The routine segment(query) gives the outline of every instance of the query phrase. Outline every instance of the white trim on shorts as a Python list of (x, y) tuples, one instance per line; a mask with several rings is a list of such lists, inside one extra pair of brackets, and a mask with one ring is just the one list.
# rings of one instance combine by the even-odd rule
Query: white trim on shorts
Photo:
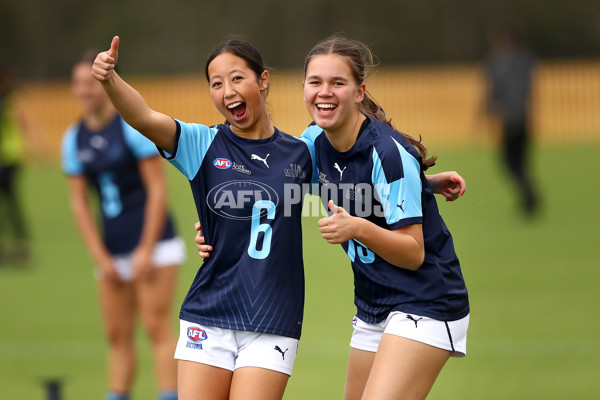
[(176, 359), (200, 363), (234, 371), (239, 368), (246, 367), (257, 367), (277, 371), (291, 376), (293, 366), (297, 353), (299, 340), (292, 338), (273, 334), (227, 329), (197, 324), (180, 319), (180, 333), (174, 357)]
[[(179, 236), (157, 242), (153, 250), (152, 260), (154, 268), (161, 268), (171, 266), (177, 266), (183, 264), (186, 258), (186, 253), (184, 241)], [(133, 252), (128, 253), (113, 255), (113, 263), (120, 280), (124, 282), (131, 282), (133, 279)], [(96, 267), (93, 275), (98, 279), (102, 279), (102, 271)]]
[(470, 315), (455, 321), (441, 321), (426, 317), (396, 311), (389, 314), (387, 319), (375, 324), (368, 324), (355, 316), (352, 323), (354, 328), (350, 344), (352, 348), (372, 352), (376, 352), (383, 334), (392, 334), (450, 351), (452, 357), (462, 357), (466, 356), (467, 333)]

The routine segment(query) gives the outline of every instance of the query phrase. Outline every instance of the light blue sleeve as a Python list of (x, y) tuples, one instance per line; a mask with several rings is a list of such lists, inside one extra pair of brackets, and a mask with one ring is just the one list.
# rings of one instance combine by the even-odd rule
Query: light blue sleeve
[[(318, 179), (316, 163), (314, 142), (304, 137), (303, 137), (296, 138), (304, 142), (307, 146), (311, 157), (312, 165), (311, 189), (313, 184), (318, 184)], [(312, 190), (310, 190), (309, 188), (309, 192), (313, 195)]]
[(62, 140), (62, 169), (65, 174), (70, 175), (81, 175), (83, 172), (83, 167), (77, 156), (77, 141), (76, 143), (78, 128), (77, 130), (77, 125), (71, 125), (66, 131)]
[(400, 160), (404, 173), (403, 177), (392, 182), (387, 182), (379, 156), (373, 147), (373, 161), (372, 182), (379, 200), (382, 205), (387, 224), (395, 229), (401, 226), (422, 222), (422, 205), (421, 201), (422, 187), (419, 162), (411, 155), (395, 139), (394, 141), (400, 153)]
[(211, 144), (218, 133), (218, 129), (214, 127), (210, 127), (199, 124), (191, 123), (186, 123), (175, 119), (177, 125), (176, 140), (176, 146), (172, 155), (163, 150), (159, 150), (160, 154), (170, 162), (181, 172), (186, 176), (188, 180), (192, 180), (196, 175)]
[(306, 128), (299, 139), (303, 141), (307, 144), (311, 155), (313, 170), (313, 174), (312, 178), (309, 193), (319, 196), (318, 183), (318, 171), (316, 163), (315, 143), (314, 143), (316, 139), (323, 131), (318, 125), (314, 124)]
[(158, 155), (158, 151), (154, 143), (140, 133), (129, 125), (124, 121), (122, 121), (122, 127), (124, 135), (125, 140), (129, 148), (137, 159), (143, 159)]
[(316, 139), (323, 131), (319, 126), (313, 123), (305, 129), (301, 135), (301, 137), (306, 139), (310, 141), (314, 144), (314, 143)]

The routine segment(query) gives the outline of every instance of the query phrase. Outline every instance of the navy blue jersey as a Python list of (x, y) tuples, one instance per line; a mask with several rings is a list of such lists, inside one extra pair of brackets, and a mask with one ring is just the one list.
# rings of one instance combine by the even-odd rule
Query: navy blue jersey
[(454, 248), (452, 238), (438, 210), (435, 198), (424, 174), (420, 154), (402, 135), (381, 121), (369, 117), (369, 123), (352, 148), (346, 152), (339, 152), (335, 150), (317, 125), (311, 125), (303, 132), (304, 137), (314, 142), (317, 170), (322, 200), (326, 209), (329, 198), (346, 210), (350, 215), (363, 217), (375, 224), (386, 229), (393, 230), (412, 224), (422, 224), (425, 248), (425, 260), (418, 270), (412, 271), (395, 266), (387, 262), (354, 238), (342, 245), (351, 261), (354, 274), (355, 296), (358, 317), (368, 323), (381, 322), (393, 311), (418, 314), (440, 320), (449, 321), (460, 319), (469, 313), (468, 294)]
[[(154, 144), (127, 124), (117, 115), (101, 132), (90, 132), (82, 121), (68, 128), (63, 138), (62, 149), (62, 164), (64, 173), (68, 175), (82, 175), (92, 187), (96, 189), (99, 196), (101, 205), (103, 236), (105, 244), (111, 254), (125, 254), (134, 250), (141, 236), (144, 220), (146, 193), (138, 167), (138, 160), (158, 155)], [(173, 221), (168, 216), (162, 237), (163, 240), (174, 237)]]
[(304, 301), (304, 282), (301, 221), (302, 201), (306, 189), (301, 186), (311, 182), (313, 171), (312, 158), (308, 145), (302, 140), (276, 130), (268, 139), (251, 140), (240, 137), (233, 133), (227, 124), (211, 127), (177, 121), (176, 145), (173, 154), (161, 153), (188, 178), (206, 241), (214, 247), (210, 258), (205, 259), (194, 280), (181, 308), (180, 318), (196, 323), (230, 329), (270, 333), (296, 338), (300, 338)]

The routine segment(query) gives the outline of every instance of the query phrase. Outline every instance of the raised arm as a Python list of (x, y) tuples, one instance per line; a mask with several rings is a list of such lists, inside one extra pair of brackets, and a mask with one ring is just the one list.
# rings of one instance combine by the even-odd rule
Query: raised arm
[(119, 36), (115, 36), (108, 51), (99, 53), (94, 62), (92, 72), (94, 78), (101, 82), (104, 89), (107, 93), (116, 109), (126, 122), (156, 144), (160, 148), (169, 152), (173, 152), (175, 145), (176, 124), (173, 119), (166, 115), (153, 110), (148, 105), (140, 93), (124, 81), (114, 70), (118, 59)]

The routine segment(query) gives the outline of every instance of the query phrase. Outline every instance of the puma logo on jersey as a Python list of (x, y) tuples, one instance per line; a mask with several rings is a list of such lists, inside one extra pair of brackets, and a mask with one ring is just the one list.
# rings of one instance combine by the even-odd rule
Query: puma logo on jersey
[(102, 150), (108, 146), (108, 140), (103, 137), (99, 135), (94, 135), (90, 140), (90, 145), (98, 150)]
[(402, 200), (401, 204), (397, 205), (397, 208), (398, 206), (403, 213), (404, 213), (403, 204), (404, 204), (404, 200)]
[(407, 315), (407, 317), (405, 318), (412, 320), (415, 324), (416, 329), (418, 327), (417, 325), (418, 321), (419, 321), (424, 318), (423, 317), (417, 318), (419, 319), (413, 319), (415, 318), (411, 315)]
[(346, 168), (345, 166), (342, 170), (340, 167), (337, 162), (336, 164), (335, 162), (334, 167), (334, 168), (338, 170), (340, 174), (340, 181), (342, 180), (343, 172), (344, 172)]
[(282, 351), (280, 347), (276, 345), (273, 349), (281, 353), (283, 361), (284, 359), (285, 361), (285, 354), (288, 350), (287, 347), (285, 351)]
[(261, 157), (255, 154), (252, 154), (251, 157), (252, 160), (258, 160), (263, 162), (268, 169), (269, 167), (269, 166), (266, 161), (268, 157), (271, 154), (267, 154), (264, 159)]

